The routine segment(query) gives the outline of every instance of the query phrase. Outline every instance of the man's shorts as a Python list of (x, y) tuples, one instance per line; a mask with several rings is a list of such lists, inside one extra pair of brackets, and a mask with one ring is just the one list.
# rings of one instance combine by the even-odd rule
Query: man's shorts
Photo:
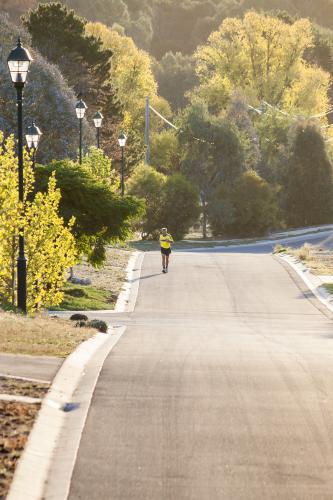
[(164, 255), (169, 256), (171, 253), (171, 248), (162, 248), (161, 246), (161, 253)]

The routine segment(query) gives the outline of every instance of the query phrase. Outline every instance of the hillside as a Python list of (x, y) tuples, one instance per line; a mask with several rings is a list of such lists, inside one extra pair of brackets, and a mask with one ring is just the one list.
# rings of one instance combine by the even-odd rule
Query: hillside
[[(159, 60), (167, 51), (178, 52), (188, 54), (192, 53), (198, 45), (205, 42), (209, 34), (218, 27), (225, 17), (242, 15), (246, 10), (253, 8), (257, 10), (284, 10), (293, 16), (308, 17), (322, 26), (333, 29), (333, 0), (187, 0), (180, 2), (176, 0), (97, 0), (93, 2), (89, 0), (68, 0), (63, 2), (72, 7), (81, 15), (92, 21), (100, 21), (116, 28), (132, 37), (138, 46), (147, 50)], [(0, 0), (0, 7), (9, 13), (12, 18), (17, 20), (21, 14), (31, 7), (37, 4), (37, 0)]]

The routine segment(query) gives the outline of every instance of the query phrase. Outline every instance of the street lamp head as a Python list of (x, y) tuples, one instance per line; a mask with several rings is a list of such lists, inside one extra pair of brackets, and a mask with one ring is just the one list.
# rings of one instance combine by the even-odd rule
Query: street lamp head
[(102, 125), (103, 118), (104, 118), (102, 114), (98, 111), (94, 116), (93, 118), (94, 124), (96, 128), (100, 128)]
[(122, 148), (126, 146), (127, 138), (127, 136), (123, 133), (122, 132), (119, 136), (118, 140), (119, 144), (120, 147)]
[(13, 84), (19, 84), (24, 85), (26, 81), (29, 68), (30, 64), (33, 60), (28, 50), (23, 47), (19, 37), (16, 47), (11, 51), (7, 60), (8, 65), (12, 80)]
[(29, 149), (33, 148), (36, 149), (38, 148), (40, 138), (42, 134), (41, 130), (36, 126), (34, 121), (33, 121), (31, 126), (29, 126), (27, 130), (26, 139), (28, 146)]
[(82, 119), (84, 118), (87, 107), (87, 106), (83, 100), (81, 99), (77, 102), (76, 107), (76, 111), (77, 117), (78, 119)]

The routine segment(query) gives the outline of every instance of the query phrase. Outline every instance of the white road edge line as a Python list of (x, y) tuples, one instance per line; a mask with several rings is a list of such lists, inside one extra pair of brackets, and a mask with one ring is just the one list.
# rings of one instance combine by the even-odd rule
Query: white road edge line
[(275, 254), (276, 257), (282, 261), (287, 263), (298, 275), (302, 279), (306, 285), (318, 300), (328, 309), (333, 313), (333, 299), (332, 295), (327, 292), (323, 286), (323, 282), (320, 277), (313, 274), (310, 269), (301, 262), (296, 258), (288, 254)]
[[(7, 500), (64, 500), (68, 497), (71, 479), (75, 464), (81, 438), (94, 390), (100, 373), (106, 358), (117, 343), (127, 328), (123, 327), (109, 330), (109, 334), (99, 333), (79, 346), (64, 362), (58, 372), (52, 384), (49, 392), (42, 402), (42, 406), (29, 437), (27, 444), (16, 469)], [(116, 304), (117, 312), (133, 311), (136, 303), (139, 288), (141, 269), (144, 253), (136, 252), (130, 257), (127, 268), (127, 282)], [(63, 411), (67, 402), (76, 405), (73, 411)]]

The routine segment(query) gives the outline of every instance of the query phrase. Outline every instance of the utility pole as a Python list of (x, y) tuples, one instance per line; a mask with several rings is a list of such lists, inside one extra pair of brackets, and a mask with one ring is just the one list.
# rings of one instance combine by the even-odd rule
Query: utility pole
[(145, 137), (146, 155), (145, 160), (148, 165), (150, 164), (150, 102), (149, 97), (146, 98), (145, 119)]

